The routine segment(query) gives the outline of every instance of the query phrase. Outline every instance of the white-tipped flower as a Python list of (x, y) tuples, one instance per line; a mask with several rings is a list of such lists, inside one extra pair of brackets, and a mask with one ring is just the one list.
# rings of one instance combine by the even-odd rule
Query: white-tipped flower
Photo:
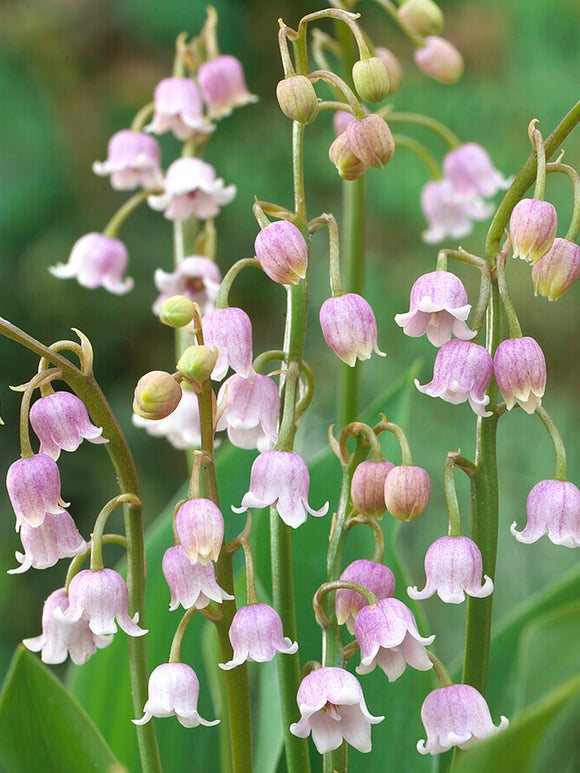
[(327, 344), (343, 362), (352, 367), (356, 364), (356, 359), (365, 360), (370, 358), (372, 351), (381, 356), (387, 355), (378, 348), (377, 337), (377, 327), (374, 312), (366, 300), (356, 293), (348, 293), (343, 295), (327, 299), (323, 304), (320, 310), (320, 323), (324, 338)]
[(285, 654), (295, 654), (299, 645), (283, 635), (283, 628), (280, 616), (273, 608), (265, 604), (252, 604), (238, 609), (233, 619), (229, 631), (229, 638), (234, 651), (232, 660), (224, 664), (218, 664), (224, 670), (230, 670), (247, 661), (262, 662), (271, 661), (278, 652)]
[(87, 410), (83, 402), (74, 394), (62, 390), (42, 397), (33, 404), (29, 413), (30, 424), (40, 441), (40, 452), (48, 455), (55, 460), (59, 458), (61, 450), (72, 452), (78, 449), (84, 438), (96, 444), (109, 442), (102, 436), (103, 428), (92, 424)]
[(224, 532), (224, 523), (222, 513), (212, 500), (202, 498), (188, 500), (182, 504), (175, 517), (175, 530), (180, 543), (192, 564), (199, 562), (203, 564), (217, 560), (223, 542)]

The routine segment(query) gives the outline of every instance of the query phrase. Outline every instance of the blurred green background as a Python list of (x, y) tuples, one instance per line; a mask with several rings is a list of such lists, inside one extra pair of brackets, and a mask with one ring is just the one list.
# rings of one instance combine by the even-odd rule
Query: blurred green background
[[(149, 308), (157, 295), (151, 278), (156, 267), (171, 268), (171, 226), (161, 216), (142, 207), (120, 233), (132, 256), (128, 274), (136, 279), (135, 291), (121, 298), (53, 278), (46, 267), (66, 260), (73, 242), (86, 232), (101, 229), (125, 197), (91, 172), (92, 161), (105, 159), (108, 136), (129, 124), (136, 111), (150, 99), (156, 82), (170, 73), (174, 40), (180, 31), (199, 32), (205, 17), (205, 3), (180, 0), (5, 0), (0, 7), (0, 85), (4, 107), (0, 130), (0, 314), (46, 343), (70, 336), (70, 327), (82, 329), (94, 343), (96, 374), (130, 440), (141, 477), (148, 523), (174, 495), (186, 472), (183, 454), (131, 426), (133, 384), (149, 369), (174, 369), (172, 334), (158, 323)], [(445, 0), (446, 35), (464, 54), (467, 74), (453, 87), (431, 82), (414, 67), (412, 50), (383, 12), (369, 2), (360, 3), (361, 21), (375, 44), (388, 46), (400, 56), (406, 80), (395, 98), (396, 108), (427, 113), (449, 125), (462, 140), (483, 143), (503, 174), (514, 175), (528, 155), (527, 124), (535, 116), (546, 135), (577, 99), (580, 68), (578, 0), (531, 3), (526, 0)], [(273, 94), (281, 73), (276, 38), (278, 16), (294, 27), (302, 14), (319, 9), (312, 2), (216, 0), (221, 50), (242, 59), (250, 89), (261, 101), (237, 111), (222, 123), (209, 144), (207, 157), (227, 183), (236, 183), (239, 195), (218, 218), (218, 261), (222, 269), (251, 253), (257, 227), (250, 211), (254, 196), (291, 207), (290, 126), (277, 107)], [(363, 402), (368, 403), (417, 358), (422, 358), (421, 383), (430, 379), (433, 349), (426, 341), (406, 339), (392, 320), (395, 313), (408, 310), (408, 289), (419, 274), (433, 269), (436, 250), (420, 241), (425, 225), (417, 203), (427, 176), (421, 162), (402, 148), (385, 170), (368, 172), (368, 298), (377, 313), (380, 347), (389, 354), (385, 361), (376, 357), (363, 367)], [(500, 422), (501, 532), (495, 613), (499, 620), (517, 601), (556, 578), (576, 561), (576, 553), (542, 542), (527, 548), (509, 536), (509, 523), (525, 524), (525, 496), (538, 480), (553, 476), (553, 449), (538, 420), (515, 411)], [(569, 452), (570, 479), (579, 483), (580, 288), (576, 287), (555, 304), (533, 297), (528, 265), (511, 261), (508, 278), (524, 332), (543, 345), (548, 367), (548, 389), (544, 404), (560, 427)], [(423, 518), (402, 531), (401, 546), (415, 583), (422, 583), (422, 561), (427, 544), (447, 529), (440, 472), (447, 449), (473, 455), (474, 416), (467, 405), (456, 407), (414, 393), (409, 428), (416, 463), (427, 468), (433, 479), (433, 499)], [(20, 545), (6, 493), (0, 491), (0, 678), (18, 640), (39, 634), (42, 599), (63, 582), (65, 566), (20, 577), (4, 575)], [(311, 417), (298, 443), (309, 458), (324, 447), (328, 425), (334, 420), (333, 395), (339, 363), (322, 341), (316, 310), (328, 294), (326, 236), (314, 239), (312, 309), (306, 357), (316, 371), (317, 389)], [(87, 445), (60, 461), (64, 495), (86, 538), (100, 506), (116, 492), (106, 453)], [(326, 153), (333, 136), (329, 113), (307, 128), (306, 179), (310, 217), (328, 210), (341, 217), (341, 182)], [(232, 301), (246, 308), (253, 318), (255, 351), (280, 347), (285, 302), (281, 290), (250, 271), (236, 286)], [(37, 366), (33, 357), (9, 341), (0, 342), (1, 470), (18, 458), (18, 396), (7, 388), (28, 380)], [(464, 609), (444, 609), (434, 600), (426, 604), (428, 615), (445, 622), (439, 634), (440, 655), (453, 658), (460, 649)], [(558, 207), (563, 237), (571, 214), (569, 181), (549, 178), (548, 196)], [(462, 246), (481, 255), (487, 224), (479, 224)], [(565, 142), (566, 162), (575, 165), (580, 160), (580, 131)], [(441, 158), (446, 149), (425, 132), (408, 130)], [(461, 266), (456, 269), (475, 298), (476, 273)], [(460, 491), (467, 521), (469, 491), (461, 480)], [(172, 159), (178, 145), (165, 137), (163, 147)]]

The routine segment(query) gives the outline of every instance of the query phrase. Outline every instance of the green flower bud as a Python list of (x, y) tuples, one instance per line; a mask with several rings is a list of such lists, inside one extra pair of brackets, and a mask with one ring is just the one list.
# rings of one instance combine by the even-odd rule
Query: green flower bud
[(352, 76), (356, 90), (361, 99), (373, 103), (381, 102), (389, 94), (389, 83), (388, 74), (385, 66), (381, 59), (377, 56), (356, 61), (352, 69)]
[(186, 376), (201, 382), (206, 381), (211, 375), (216, 363), (218, 355), (217, 349), (211, 349), (204, 345), (192, 345), (187, 348), (180, 358), (177, 364), (177, 369)]
[(153, 371), (144, 375), (139, 381), (135, 389), (133, 407), (133, 411), (143, 418), (155, 420), (163, 419), (174, 411), (180, 402), (182, 395), (181, 387), (169, 373), (162, 371)]
[(422, 37), (426, 37), (432, 35), (439, 35), (443, 29), (444, 19), (442, 12), (438, 5), (432, 0), (407, 0), (398, 8), (398, 14), (399, 18), (406, 28), (412, 32)]
[(286, 78), (278, 83), (276, 91), (279, 105), (283, 113), (289, 118), (304, 124), (310, 123), (317, 117), (319, 110), (318, 99), (313, 85), (307, 77), (302, 75), (295, 75)]
[(188, 297), (181, 295), (176, 295), (167, 299), (162, 303), (159, 315), (160, 321), (164, 324), (174, 328), (184, 327), (191, 322), (194, 316), (194, 304)]

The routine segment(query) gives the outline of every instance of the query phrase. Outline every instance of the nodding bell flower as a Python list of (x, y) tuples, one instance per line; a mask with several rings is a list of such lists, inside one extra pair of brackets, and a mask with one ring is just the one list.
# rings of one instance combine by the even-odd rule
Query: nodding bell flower
[(20, 536), (25, 553), (16, 552), (16, 557), (21, 565), (17, 568), (8, 571), (9, 575), (25, 572), (30, 568), (43, 569), (54, 566), (60, 558), (71, 557), (84, 553), (88, 550), (88, 545), (79, 533), (73, 520), (67, 511), (56, 514), (46, 513), (41, 525), (34, 527), (23, 521), (20, 532)]
[(178, 265), (174, 272), (166, 272), (160, 268), (156, 269), (154, 276), (155, 285), (160, 293), (153, 306), (153, 312), (158, 315), (165, 300), (176, 295), (182, 295), (197, 303), (203, 315), (214, 308), (222, 277), (215, 261), (203, 256), (196, 256), (185, 257)]
[(483, 696), (471, 685), (455, 684), (433, 690), (425, 699), (421, 711), (421, 716), (427, 735), (427, 741), (420, 740), (416, 747), (421, 754), (439, 754), (447, 751), (454, 746), (463, 749), (469, 748), (478, 740), (492, 735), (508, 726), (509, 722), (503, 715), (498, 726), (493, 724), (488, 706)]
[(25, 522), (32, 527), (37, 527), (42, 524), (47, 514), (57, 515), (65, 512), (60, 495), (61, 486), (59, 469), (55, 461), (49, 456), (45, 454), (38, 454), (31, 457), (19, 460), (13, 463), (8, 470), (6, 480), (6, 485), (11, 503), (16, 515), (16, 531), (20, 530), (21, 525)]
[(63, 619), (63, 614), (69, 609), (69, 598), (65, 588), (60, 588), (52, 593), (46, 600), (43, 607), (42, 622), (42, 632), (40, 636), (23, 640), (24, 646), (32, 652), (41, 652), (41, 660), (48, 664), (56, 664), (64, 662), (69, 654), (74, 664), (83, 665), (96, 651), (109, 645), (113, 639), (113, 635), (97, 635), (93, 633), (86, 618), (82, 617), (72, 623)]
[(340, 175), (343, 179), (351, 181), (359, 178), (368, 170), (368, 164), (366, 164), (358, 158), (353, 151), (348, 140), (346, 129), (350, 122), (347, 122), (345, 130), (334, 139), (329, 149), (329, 159), (335, 166)]
[(142, 636), (148, 632), (137, 625), (139, 617), (138, 611), (132, 618), (128, 615), (129, 599), (127, 584), (120, 574), (111, 569), (106, 568), (101, 570), (83, 570), (74, 576), (69, 585), (68, 593), (69, 599), (69, 606), (67, 610), (57, 609), (55, 615), (64, 622), (77, 623), (82, 619), (87, 619), (90, 630), (97, 636), (117, 633), (117, 626), (115, 620), (126, 634), (132, 636)]
[(330, 298), (325, 301), (320, 310), (320, 323), (324, 338), (327, 344), (341, 360), (351, 367), (355, 365), (356, 359), (365, 360), (369, 359), (373, 350), (382, 357), (387, 355), (378, 348), (377, 337), (377, 328), (375, 316), (368, 302), (358, 294), (348, 293), (343, 295)]
[(175, 517), (175, 531), (183, 549), (192, 564), (199, 562), (205, 565), (211, 560), (216, 562), (223, 542), (224, 530), (224, 523), (222, 513), (212, 500), (201, 498), (188, 500), (182, 504)]
[(200, 562), (193, 564), (186, 554), (182, 545), (176, 545), (165, 550), (162, 562), (162, 571), (169, 587), (171, 595), (170, 611), (174, 611), (181, 604), (186, 610), (192, 607), (203, 610), (212, 600), (220, 604), (225, 600), (233, 600), (234, 597), (230, 595), (217, 584), (214, 565), (211, 561), (204, 564)]
[(552, 246), (548, 252), (532, 266), (532, 278), (534, 289), (534, 294), (546, 297), (551, 301), (555, 300), (571, 287), (580, 276), (580, 246), (568, 240), (561, 238), (555, 238)]
[(222, 55), (204, 62), (200, 67), (197, 74), (198, 82), (208, 109), (209, 114), (212, 119), (219, 119), (230, 114), (234, 108), (258, 101), (258, 97), (250, 93), (246, 85), (243, 68), (239, 60), (232, 55)]
[(49, 267), (50, 273), (58, 278), (66, 279), (75, 277), (81, 286), (92, 289), (102, 286), (113, 294), (124, 294), (130, 291), (135, 284), (132, 278), (122, 278), (128, 266), (129, 258), (125, 245), (119, 240), (100, 233), (93, 232), (83, 236), (74, 244), (67, 263)]
[(361, 650), (361, 664), (355, 669), (360, 675), (372, 672), (377, 665), (383, 670), (389, 681), (395, 681), (405, 670), (407, 664), (418, 670), (425, 671), (431, 669), (433, 665), (426, 652), (425, 647), (433, 642), (435, 635), (424, 638), (419, 634), (415, 619), (409, 608), (396, 598), (385, 598), (361, 608), (354, 621), (354, 633)]
[(153, 717), (166, 718), (175, 715), (182, 726), (189, 728), (198, 727), (198, 725), (211, 726), (218, 724), (220, 720), (209, 721), (201, 717), (197, 709), (199, 694), (199, 681), (194, 671), (189, 665), (179, 662), (163, 663), (156, 667), (150, 675), (148, 685), (148, 698), (143, 709), (145, 715), (140, 719), (131, 721), (137, 725), (144, 725)]
[(447, 271), (434, 271), (419, 277), (413, 285), (410, 296), (410, 312), (395, 315), (395, 322), (403, 329), (405, 334), (411, 337), (418, 337), (426, 333), (429, 341), (438, 348), (451, 339), (452, 335), (463, 340), (471, 339), (477, 333), (469, 329), (465, 321), (471, 309), (471, 305), (467, 303), (468, 297), (462, 282), (455, 274)]
[(552, 543), (568, 547), (580, 547), (580, 491), (573, 483), (554, 479), (542, 481), (535, 485), (530, 492), (527, 499), (527, 525), (521, 532), (517, 532), (515, 520), (511, 525), (510, 529), (513, 536), (519, 541), (526, 544), (534, 543), (546, 534)]
[(297, 702), (302, 719), (290, 726), (290, 732), (300, 738), (307, 738), (312, 732), (312, 739), (319, 753), (324, 754), (340, 747), (344, 740), (360, 752), (366, 753), (372, 751), (370, 726), (381, 722), (385, 716), (373, 716), (368, 711), (362, 690), (357, 678), (344, 669), (333, 667), (322, 667), (311, 672), (302, 680), (297, 695)]
[(213, 380), (219, 381), (223, 379), (230, 367), (241, 376), (248, 377), (252, 370), (252, 327), (250, 317), (240, 308), (231, 307), (224, 309), (218, 309), (205, 313), (202, 319), (203, 336), (205, 345), (209, 347), (216, 347), (218, 354), (217, 360), (211, 376)]
[(221, 207), (230, 203), (236, 195), (236, 185), (225, 186), (222, 178), (217, 179), (215, 170), (210, 164), (197, 158), (183, 157), (173, 162), (167, 171), (164, 183), (164, 193), (160, 195), (152, 195), (148, 197), (148, 203), (155, 210), (164, 211), (164, 216), (168, 219), (179, 221), (186, 219), (192, 215), (200, 219), (212, 218), (218, 215)]
[(188, 78), (170, 77), (159, 82), (155, 88), (154, 97), (155, 112), (151, 123), (144, 130), (156, 134), (163, 134), (171, 130), (179, 141), (186, 141), (192, 138), (197, 133), (207, 134), (214, 128), (203, 115), (203, 104), (201, 95), (195, 83)]
[(224, 670), (230, 670), (247, 661), (258, 662), (272, 661), (277, 652), (285, 654), (294, 654), (298, 648), (297, 642), (292, 642), (288, 637), (284, 637), (282, 622), (278, 613), (270, 605), (256, 603), (238, 609), (232, 621), (229, 631), (229, 638), (234, 651), (232, 660), (218, 665)]
[(40, 452), (49, 456), (55, 460), (59, 458), (61, 450), (72, 452), (78, 449), (84, 438), (96, 444), (109, 442), (102, 436), (103, 428), (92, 424), (87, 410), (83, 402), (74, 394), (64, 391), (59, 391), (40, 398), (32, 406), (29, 413), (30, 424), (40, 441)]
[(252, 464), (249, 491), (244, 494), (240, 507), (231, 506), (234, 512), (241, 513), (250, 508), (262, 508), (274, 505), (283, 522), (295, 529), (307, 520), (307, 512), (315, 516), (322, 516), (326, 514), (329, 506), (328, 502), (318, 510), (311, 509), (308, 500), (310, 478), (307, 466), (302, 457), (291, 451), (268, 450), (261, 453)]
[(198, 399), (193, 391), (183, 388), (181, 399), (175, 410), (163, 419), (157, 420), (144, 418), (135, 412), (132, 419), (135, 426), (144, 428), (148, 434), (157, 437), (165, 437), (173, 447), (182, 450), (201, 447), (201, 431)]
[(232, 444), (245, 449), (257, 448), (260, 452), (268, 450), (277, 442), (278, 436), (277, 426), (280, 409), (280, 398), (275, 382), (267, 376), (253, 373), (246, 378), (236, 374), (227, 379), (222, 385), (217, 395), (217, 414), (220, 418), (217, 423), (217, 431), (227, 429), (227, 435)]
[(469, 197), (477, 196), (492, 197), (500, 190), (508, 188), (511, 183), (511, 179), (505, 177), (495, 168), (487, 151), (477, 143), (465, 143), (447, 153), (443, 162), (443, 168), (445, 176), (451, 183), (456, 192), (462, 196)]
[(510, 219), (509, 231), (512, 242), (513, 256), (534, 264), (545, 255), (552, 247), (556, 236), (557, 228), (557, 215), (555, 207), (550, 203), (542, 200), (532, 199), (523, 199), (517, 203), (512, 212)]
[(255, 253), (265, 273), (274, 281), (284, 285), (296, 285), (306, 276), (308, 261), (308, 248), (304, 237), (299, 229), (293, 224), (287, 221), (281, 220), (269, 224), (259, 232), (255, 240)]
[(425, 558), (426, 585), (421, 592), (416, 587), (408, 587), (407, 591), (410, 598), (416, 600), (429, 598), (436, 593), (443, 602), (457, 604), (465, 601), (465, 593), (472, 597), (481, 598), (488, 596), (493, 592), (493, 581), (486, 574), (482, 585), (482, 560), (481, 553), (475, 542), (464, 536), (446, 536), (436, 540), (428, 549)]
[(412, 465), (404, 465), (402, 466), (395, 466), (388, 473), (385, 480), (384, 491), (385, 502), (387, 510), (392, 516), (404, 522), (411, 521), (423, 512), (427, 506), (430, 498), (431, 485), (428, 473), (422, 468)]
[[(395, 590), (395, 578), (393, 572), (385, 565), (365, 559), (359, 559), (349, 564), (341, 574), (340, 580), (356, 582), (362, 585), (372, 592), (379, 599), (392, 597)], [(335, 602), (337, 618), (339, 625), (345, 624), (350, 633), (354, 635), (354, 622), (360, 609), (368, 605), (368, 601), (360, 594), (353, 590), (342, 588), (336, 591)]]
[(492, 415), (484, 410), (490, 399), (485, 393), (493, 373), (493, 362), (491, 356), (484, 347), (477, 344), (453, 338), (440, 348), (435, 359), (433, 380), (422, 387), (416, 378), (415, 383), (418, 390), (433, 397), (440, 397), (444, 400), (453, 404), (459, 404), (468, 400), (475, 413), (482, 417)]
[(462, 76), (464, 68), (463, 58), (457, 49), (448, 41), (441, 37), (431, 35), (425, 38), (423, 47), (416, 48), (414, 56), (417, 66), (427, 75), (433, 79), (448, 84), (454, 83)]
[(468, 197), (458, 194), (450, 180), (444, 179), (429, 181), (423, 188), (421, 194), (421, 208), (429, 226), (427, 231), (423, 232), (422, 239), (429, 244), (434, 244), (443, 240), (448, 236), (458, 239), (470, 233), (473, 228), (473, 221), (484, 220), (490, 216), (493, 210), (493, 206), (477, 196)]
[(532, 414), (541, 404), (545, 389), (547, 376), (545, 358), (542, 350), (538, 343), (530, 336), (503, 340), (499, 345), (494, 356), (494, 374), (499, 388), (506, 402), (506, 406), (509, 411), (518, 403), (528, 414)]
[(364, 165), (380, 169), (384, 167), (391, 159), (394, 153), (395, 145), (392, 134), (385, 120), (377, 114), (372, 114), (348, 123), (346, 130), (346, 134), (349, 146), (353, 153)]
[(395, 465), (389, 461), (376, 462), (369, 460), (360, 463), (356, 468), (351, 481), (351, 499), (356, 511), (370, 518), (380, 518), (384, 515), (386, 508), (384, 493), (384, 487), (386, 476)]
[(100, 176), (110, 176), (111, 186), (117, 190), (129, 190), (140, 186), (145, 189), (154, 189), (162, 187), (163, 177), (160, 166), (161, 158), (161, 151), (158, 143), (154, 138), (140, 132), (125, 129), (118, 132), (111, 137), (108, 144), (108, 156), (105, 162), (93, 162), (93, 172)]

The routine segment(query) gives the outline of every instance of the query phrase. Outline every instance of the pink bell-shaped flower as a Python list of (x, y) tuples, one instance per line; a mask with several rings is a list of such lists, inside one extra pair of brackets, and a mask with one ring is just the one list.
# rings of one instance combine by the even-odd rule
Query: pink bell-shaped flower
[(287, 221), (281, 220), (269, 224), (259, 232), (255, 240), (255, 253), (265, 273), (274, 281), (284, 285), (295, 285), (306, 276), (308, 260), (308, 248), (304, 237), (299, 229), (293, 224)]
[(41, 525), (34, 527), (29, 525), (26, 521), (22, 522), (20, 536), (25, 553), (16, 552), (16, 557), (21, 565), (17, 568), (8, 571), (9, 575), (26, 572), (29, 568), (42, 569), (54, 566), (60, 558), (71, 557), (84, 553), (88, 550), (88, 545), (79, 533), (73, 520), (67, 511), (56, 514), (46, 513)]
[(580, 246), (566, 239), (560, 238), (555, 238), (552, 246), (549, 251), (532, 266), (532, 278), (534, 289), (534, 294), (546, 297), (551, 301), (556, 300), (580, 278)]
[(162, 570), (171, 592), (170, 611), (174, 611), (181, 604), (185, 610), (195, 606), (198, 610), (206, 607), (211, 600), (220, 604), (225, 600), (233, 600), (234, 597), (230, 595), (217, 584), (213, 562), (192, 564), (181, 545), (176, 545), (167, 549), (162, 560)]
[(112, 635), (96, 635), (90, 630), (88, 621), (84, 616), (72, 623), (65, 620), (63, 614), (69, 609), (69, 598), (65, 588), (60, 588), (52, 593), (46, 600), (43, 607), (42, 622), (42, 632), (40, 636), (23, 640), (24, 646), (32, 652), (41, 652), (41, 660), (48, 664), (56, 664), (64, 662), (69, 654), (74, 664), (83, 665), (96, 651), (109, 645), (113, 639)]
[[(347, 566), (340, 576), (340, 580), (355, 582), (361, 584), (374, 594), (379, 599), (392, 597), (395, 590), (395, 578), (393, 572), (385, 565), (365, 559), (358, 559)], [(336, 591), (335, 602), (337, 618), (339, 625), (345, 624), (350, 633), (354, 635), (354, 622), (360, 609), (368, 605), (368, 601), (360, 594), (353, 590), (343, 588)]]
[(463, 144), (447, 153), (444, 159), (443, 166), (444, 174), (458, 194), (467, 197), (477, 196), (492, 197), (500, 190), (508, 188), (511, 183), (510, 179), (503, 176), (494, 166), (486, 150), (478, 144), (472, 142)]
[(324, 754), (340, 747), (344, 740), (360, 752), (366, 753), (371, 751), (371, 739), (370, 726), (381, 722), (385, 716), (374, 716), (368, 711), (362, 690), (357, 678), (344, 669), (334, 667), (322, 667), (309, 673), (302, 681), (297, 694), (297, 702), (302, 719), (290, 726), (290, 732), (297, 737), (306, 738), (312, 733), (312, 739), (319, 753)]
[(433, 380), (422, 387), (416, 378), (415, 383), (418, 390), (432, 397), (440, 397), (444, 400), (453, 404), (459, 404), (468, 400), (475, 413), (481, 417), (492, 415), (484, 410), (490, 399), (485, 393), (489, 385), (493, 372), (493, 362), (489, 353), (484, 347), (477, 344), (453, 338), (440, 348), (435, 358)]
[(263, 508), (271, 505), (275, 506), (282, 520), (291, 527), (296, 528), (306, 521), (307, 512), (315, 516), (326, 515), (329, 505), (328, 501), (320, 510), (313, 510), (308, 503), (310, 478), (307, 466), (301, 456), (290, 451), (266, 450), (257, 457), (252, 466), (249, 491), (244, 495), (240, 507), (231, 507), (234, 512), (240, 513), (250, 508)]
[(449, 179), (444, 179), (429, 181), (423, 188), (421, 194), (421, 208), (428, 225), (428, 230), (422, 234), (423, 240), (430, 245), (440, 242), (448, 236), (457, 239), (464, 237), (472, 231), (473, 225), (472, 221), (484, 220), (490, 216), (493, 210), (493, 206), (485, 202), (479, 197), (466, 197), (458, 194)]
[(234, 651), (232, 660), (218, 665), (224, 670), (230, 670), (247, 661), (262, 662), (271, 661), (277, 652), (285, 654), (294, 654), (298, 648), (297, 642), (292, 642), (288, 637), (284, 637), (282, 622), (278, 613), (270, 605), (256, 603), (240, 608), (236, 613), (232, 621), (229, 631), (229, 637)]
[(547, 376), (545, 358), (542, 350), (538, 343), (531, 337), (520, 337), (502, 341), (497, 348), (494, 357), (494, 374), (500, 390), (506, 402), (506, 406), (509, 411), (518, 403), (528, 414), (532, 414), (541, 404), (545, 389)]
[(84, 438), (96, 444), (109, 442), (102, 435), (103, 429), (92, 424), (84, 403), (74, 394), (64, 391), (60, 391), (42, 397), (33, 404), (29, 413), (30, 424), (40, 441), (40, 453), (46, 454), (55, 460), (59, 458), (61, 450), (72, 452), (78, 449)]
[(557, 215), (555, 207), (550, 203), (542, 200), (532, 199), (523, 199), (515, 205), (510, 218), (509, 232), (512, 242), (513, 256), (534, 264), (545, 255), (552, 247), (556, 236), (557, 228)]
[(129, 260), (128, 253), (124, 244), (119, 240), (100, 233), (93, 232), (83, 236), (74, 244), (67, 263), (49, 267), (50, 273), (58, 278), (66, 279), (75, 277), (81, 286), (93, 289), (102, 286), (110, 292), (118, 295), (127, 293), (134, 287), (134, 281), (130, 278), (123, 279)]
[(163, 419), (159, 420), (146, 419), (134, 412), (132, 419), (134, 425), (145, 429), (148, 434), (157, 437), (166, 437), (172, 446), (180, 450), (201, 447), (201, 431), (198, 399), (193, 391), (182, 389), (182, 397), (175, 410)]
[(534, 543), (546, 534), (553, 544), (569, 547), (580, 547), (580, 490), (571, 482), (552, 479), (541, 481), (532, 488), (527, 499), (527, 525), (520, 533), (516, 529), (515, 520), (510, 527), (512, 535), (519, 541), (526, 544)]
[(112, 187), (117, 190), (129, 190), (140, 186), (145, 189), (154, 189), (162, 187), (163, 177), (160, 166), (161, 158), (161, 151), (158, 143), (154, 138), (140, 132), (124, 129), (113, 135), (108, 144), (108, 156), (105, 162), (93, 162), (93, 172), (100, 176), (110, 176)]
[(255, 448), (259, 451), (269, 450), (278, 440), (277, 426), (280, 409), (280, 398), (275, 382), (267, 376), (255, 373), (246, 378), (237, 374), (233, 375), (222, 384), (217, 397), (218, 431), (227, 429), (228, 439), (236, 446), (247, 449)]
[(384, 487), (386, 477), (395, 465), (387, 461), (376, 462), (371, 460), (367, 460), (360, 463), (356, 468), (351, 481), (351, 499), (356, 511), (370, 518), (381, 518), (387, 509), (385, 504)]
[(468, 328), (465, 322), (471, 309), (471, 305), (467, 303), (468, 297), (462, 282), (455, 274), (447, 271), (435, 271), (418, 277), (411, 290), (409, 312), (395, 315), (395, 322), (403, 329), (405, 334), (411, 337), (418, 337), (426, 333), (429, 340), (433, 345), (439, 347), (451, 339), (452, 335), (463, 340), (471, 339), (476, 333)]
[(431, 669), (433, 665), (426, 652), (425, 647), (433, 642), (435, 635), (425, 638), (419, 634), (414, 616), (408, 607), (397, 599), (385, 598), (361, 608), (354, 621), (354, 633), (361, 650), (361, 664), (355, 669), (360, 675), (372, 672), (378, 664), (390, 681), (395, 681), (405, 670), (407, 664), (418, 670), (425, 671)]
[(65, 512), (60, 495), (60, 474), (56, 462), (49, 456), (45, 454), (38, 454), (31, 457), (19, 460), (12, 464), (8, 470), (6, 480), (6, 484), (10, 500), (16, 516), (16, 531), (20, 530), (21, 525), (25, 522), (34, 527), (40, 526), (44, 521), (46, 514), (59, 514)]
[(355, 365), (357, 357), (362, 361), (370, 358), (372, 350), (381, 356), (387, 355), (378, 348), (377, 337), (377, 328), (375, 316), (368, 302), (358, 294), (348, 293), (343, 295), (330, 298), (325, 301), (320, 310), (320, 323), (324, 338), (327, 344), (343, 362), (352, 367)]
[(106, 568), (101, 570), (83, 570), (74, 576), (69, 585), (69, 606), (66, 611), (56, 612), (58, 617), (67, 623), (76, 623), (83, 618), (88, 620), (89, 628), (95, 635), (114, 634), (118, 630), (115, 620), (126, 634), (133, 636), (142, 636), (148, 632), (137, 625), (139, 612), (131, 618), (128, 613), (129, 599), (127, 584), (120, 574), (111, 569)]
[(174, 272), (166, 272), (160, 268), (156, 269), (154, 276), (155, 285), (160, 293), (153, 306), (154, 313), (158, 315), (165, 300), (176, 295), (182, 295), (199, 304), (202, 315), (214, 309), (221, 279), (221, 274), (215, 261), (203, 256), (188, 256), (181, 261)]
[(416, 747), (421, 754), (439, 754), (447, 751), (454, 746), (463, 749), (469, 748), (476, 740), (485, 738), (507, 727), (509, 723), (508, 719), (502, 715), (499, 726), (494, 726), (487, 703), (482, 695), (471, 685), (455, 684), (433, 690), (425, 699), (421, 711), (421, 716), (427, 735), (427, 741), (420, 740)]
[(199, 562), (203, 564), (217, 560), (223, 542), (224, 532), (224, 523), (222, 513), (212, 500), (202, 498), (189, 500), (180, 506), (175, 518), (175, 530), (180, 543), (192, 564)]
[(150, 675), (148, 685), (148, 698), (143, 709), (145, 715), (140, 719), (131, 721), (136, 725), (144, 725), (153, 717), (166, 718), (176, 715), (180, 724), (189, 729), (199, 725), (212, 726), (218, 724), (220, 720), (209, 721), (201, 717), (197, 709), (199, 694), (199, 681), (194, 671), (189, 665), (179, 662), (163, 663), (156, 667)]
[(148, 197), (148, 203), (154, 210), (163, 211), (167, 219), (179, 221), (184, 220), (191, 216), (201, 219), (215, 218), (219, 213), (220, 207), (229, 204), (235, 196), (236, 192), (235, 184), (225, 187), (222, 178), (216, 178), (215, 169), (208, 163), (197, 158), (183, 157), (173, 162), (167, 171), (164, 183), (164, 193), (160, 195), (152, 195)]
[(176, 138), (183, 142), (190, 139), (197, 133), (207, 134), (215, 128), (207, 121), (203, 114), (203, 104), (201, 95), (195, 83), (188, 78), (170, 77), (159, 82), (155, 88), (154, 97), (155, 112), (152, 121), (144, 130), (157, 134), (161, 134), (172, 131)]
[(453, 83), (459, 79), (463, 73), (464, 67), (463, 58), (457, 49), (448, 41), (441, 37), (432, 35), (425, 38), (425, 45), (415, 49), (414, 59), (417, 65), (424, 73), (435, 80), (448, 84)]
[(446, 536), (436, 540), (428, 549), (425, 558), (426, 585), (421, 592), (416, 587), (408, 587), (407, 591), (410, 598), (416, 600), (429, 598), (436, 593), (443, 602), (457, 604), (465, 601), (465, 593), (472, 597), (481, 598), (488, 596), (493, 592), (493, 580), (485, 574), (482, 585), (482, 560), (481, 553), (475, 542), (465, 536)]
[(242, 65), (238, 59), (230, 55), (222, 55), (205, 62), (200, 66), (197, 75), (200, 88), (207, 106), (209, 114), (212, 119), (219, 119), (230, 114), (234, 108), (243, 106), (249, 103), (256, 102), (258, 97), (250, 93), (246, 85)]
[(250, 318), (242, 309), (234, 307), (224, 309), (217, 309), (204, 314), (202, 321), (204, 344), (209, 347), (215, 347), (218, 351), (218, 357), (211, 376), (213, 380), (220, 381), (225, 377), (230, 366), (236, 373), (244, 377), (248, 377), (252, 370), (252, 327)]

